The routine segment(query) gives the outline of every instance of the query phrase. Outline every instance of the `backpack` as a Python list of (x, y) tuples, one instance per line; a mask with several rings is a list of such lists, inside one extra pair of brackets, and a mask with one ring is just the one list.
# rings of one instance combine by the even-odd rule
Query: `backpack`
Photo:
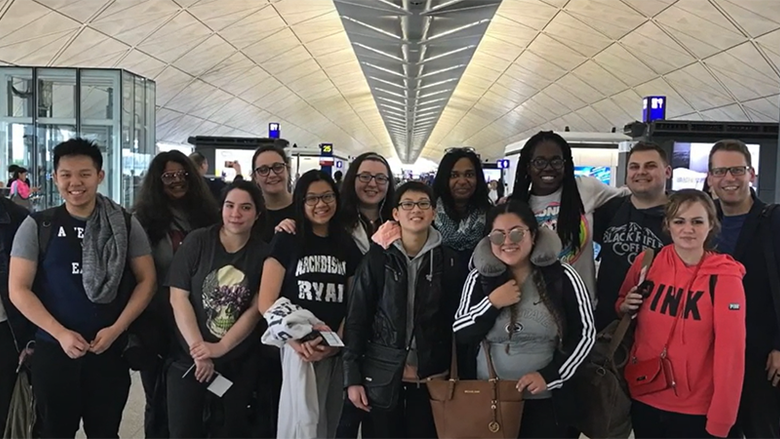
[[(123, 356), (132, 370), (145, 370), (156, 366), (158, 346), (159, 337), (144, 328), (150, 325), (148, 324), (150, 317), (148, 312), (144, 310), (135, 321), (131, 324), (126, 333), (118, 338), (114, 343), (123, 343)], [(57, 223), (57, 219), (68, 214), (64, 205), (31, 214), (38, 226), (39, 264), (43, 261), (53, 236), (53, 231)], [(130, 266), (130, 259), (126, 258), (123, 277), (120, 282), (117, 297), (118, 312), (121, 313), (128, 302), (136, 285), (136, 281)], [(123, 208), (122, 209), (126, 225), (126, 230), (129, 241), (132, 225), (132, 215)]]

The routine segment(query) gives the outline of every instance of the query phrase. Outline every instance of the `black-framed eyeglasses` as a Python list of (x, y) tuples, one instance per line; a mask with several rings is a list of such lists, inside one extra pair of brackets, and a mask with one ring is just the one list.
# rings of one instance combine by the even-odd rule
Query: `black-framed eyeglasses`
[(552, 159), (547, 159), (542, 157), (538, 157), (530, 161), (531, 165), (535, 168), (539, 170), (543, 170), (549, 166), (556, 170), (560, 170), (564, 168), (565, 162), (564, 158), (556, 157)]
[(517, 227), (512, 229), (507, 233), (501, 230), (495, 230), (491, 232), (488, 236), (490, 241), (493, 245), (501, 245), (505, 242), (507, 235), (511, 243), (515, 244), (520, 243), (523, 239), (528, 229)]
[(713, 168), (710, 170), (710, 174), (716, 177), (724, 177), (727, 173), (731, 173), (733, 177), (744, 176), (751, 167), (749, 166), (735, 166), (733, 167), (723, 167)]
[(403, 201), (398, 204), (398, 207), (404, 210), (410, 211), (414, 209), (415, 206), (419, 207), (422, 210), (429, 210), (432, 206), (431, 200), (422, 200), (415, 202), (406, 200), (408, 201)]
[(253, 172), (257, 175), (266, 176), (272, 171), (277, 175), (280, 175), (287, 167), (287, 165), (283, 163), (275, 163), (269, 166), (265, 165), (255, 168)]
[(162, 174), (161, 179), (165, 184), (169, 184), (178, 181), (185, 180), (189, 173), (182, 170), (183, 171), (170, 172), (166, 172)]
[(304, 200), (306, 205), (312, 206), (316, 206), (321, 199), (325, 204), (329, 204), (333, 203), (336, 199), (336, 194), (332, 192), (330, 192), (320, 195), (307, 195)]
[(379, 174), (373, 175), (367, 172), (365, 173), (357, 174), (357, 179), (361, 182), (366, 184), (370, 183), (372, 179), (375, 180), (378, 185), (385, 185), (389, 182), (389, 178), (384, 174)]

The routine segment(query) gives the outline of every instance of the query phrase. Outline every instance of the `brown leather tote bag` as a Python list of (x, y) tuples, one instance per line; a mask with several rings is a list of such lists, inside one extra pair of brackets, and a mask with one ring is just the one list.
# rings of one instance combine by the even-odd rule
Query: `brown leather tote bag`
[(439, 439), (465, 439), (488, 438), (516, 439), (519, 433), (524, 404), (523, 394), (516, 389), (516, 381), (497, 379), (487, 341), (481, 343), (486, 356), (490, 379), (486, 380), (459, 380), (454, 341), (453, 342), (450, 380), (432, 380), (427, 382), (433, 414)]

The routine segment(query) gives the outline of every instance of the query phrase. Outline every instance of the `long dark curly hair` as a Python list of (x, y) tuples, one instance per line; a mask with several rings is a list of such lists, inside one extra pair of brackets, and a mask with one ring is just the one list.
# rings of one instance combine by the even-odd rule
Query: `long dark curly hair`
[[(144, 178), (134, 206), (132, 210), (145, 230), (152, 245), (156, 245), (166, 234), (173, 220), (172, 207), (176, 206), (186, 216), (189, 223), (193, 229), (209, 226), (218, 223), (220, 219), (219, 208), (216, 203), (204, 180), (191, 160), (181, 152), (173, 150), (159, 153), (154, 157)], [(188, 186), (186, 194), (180, 200), (173, 200), (166, 195), (162, 178), (167, 162), (179, 163), (187, 174), (186, 179)]]
[[(511, 200), (493, 207), (488, 213), (486, 223), (486, 235), (492, 231), (494, 223), (498, 216), (505, 214), (515, 214), (528, 228), (530, 233), (535, 243), (538, 236), (540, 226), (532, 210), (528, 204), (522, 201), (509, 199)], [(558, 339), (560, 341), (563, 333), (565, 332), (565, 321), (560, 313), (552, 301), (548, 292), (548, 286), (540, 268), (532, 264), (531, 276), (538, 293), (540, 299), (550, 313), (556, 323)], [(510, 329), (514, 327), (518, 321), (520, 303), (510, 306)], [(514, 331), (510, 330), (508, 335), (511, 340)], [(508, 353), (509, 345), (506, 348)]]
[(551, 131), (540, 131), (529, 139), (523, 147), (518, 161), (512, 198), (528, 203), (531, 195), (531, 177), (528, 171), (537, 146), (545, 142), (555, 143), (562, 151), (564, 163), (561, 197), (556, 230), (565, 249), (569, 244), (575, 252), (579, 250), (580, 242), (580, 227), (581, 217), (585, 212), (576, 181), (571, 147), (563, 137)]
[(375, 161), (384, 165), (389, 179), (387, 184), (385, 197), (380, 204), (379, 218), (383, 222), (392, 219), (393, 204), (395, 189), (393, 174), (389, 165), (384, 157), (374, 152), (367, 152), (356, 157), (349, 167), (342, 183), (340, 196), (341, 202), (342, 221), (347, 230), (351, 230), (358, 226), (360, 220), (359, 211), (360, 202), (355, 189), (355, 182), (360, 167), (363, 162), (367, 160)]

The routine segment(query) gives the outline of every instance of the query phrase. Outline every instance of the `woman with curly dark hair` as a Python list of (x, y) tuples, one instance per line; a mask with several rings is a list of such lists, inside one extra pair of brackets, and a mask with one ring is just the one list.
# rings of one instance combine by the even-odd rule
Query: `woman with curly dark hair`
[[(158, 290), (144, 315), (149, 323), (154, 326), (155, 335), (159, 337), (159, 345), (164, 351), (159, 353), (162, 357), (166, 356), (172, 333), (173, 317), (169, 302), (169, 289), (162, 285), (167, 276), (174, 254), (190, 231), (218, 223), (220, 219), (218, 208), (208, 188), (189, 158), (179, 151), (174, 150), (161, 153), (154, 157), (145, 176), (134, 207), (133, 212), (147, 233), (152, 247), (158, 282)], [(164, 399), (165, 387), (161, 386), (162, 360), (155, 367), (141, 372), (142, 381), (146, 395), (145, 432), (146, 437), (168, 437), (167, 419)]]

